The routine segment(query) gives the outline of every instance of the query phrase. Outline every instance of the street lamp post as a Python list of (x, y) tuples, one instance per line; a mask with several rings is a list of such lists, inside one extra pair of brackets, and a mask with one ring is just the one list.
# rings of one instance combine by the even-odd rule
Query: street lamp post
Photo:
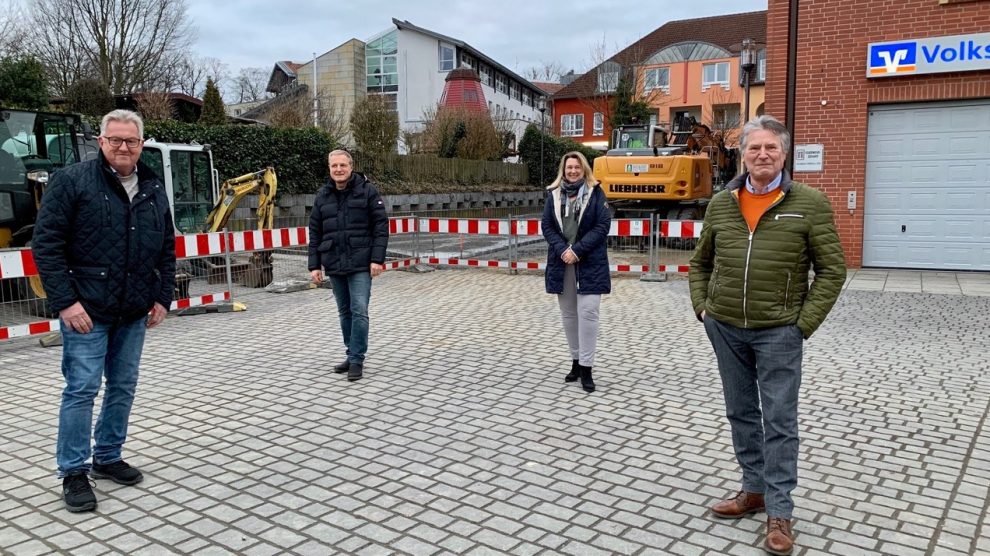
[(540, 96), (537, 100), (537, 108), (541, 115), (540, 126), (540, 186), (544, 185), (544, 145), (545, 123), (544, 115), (547, 107), (546, 96)]
[(756, 64), (757, 49), (755, 41), (749, 38), (742, 40), (742, 48), (740, 52), (740, 66), (743, 72), (744, 98), (744, 123), (750, 120), (750, 84), (752, 71)]

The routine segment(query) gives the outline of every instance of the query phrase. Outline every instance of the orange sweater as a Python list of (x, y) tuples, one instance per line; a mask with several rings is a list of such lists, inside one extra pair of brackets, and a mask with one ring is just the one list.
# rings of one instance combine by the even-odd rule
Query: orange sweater
[(744, 186), (738, 189), (739, 194), (738, 198), (741, 211), (748, 225), (750, 231), (754, 232), (759, 221), (762, 216), (773, 203), (781, 192), (780, 188), (764, 194), (756, 194), (749, 192), (747, 188)]

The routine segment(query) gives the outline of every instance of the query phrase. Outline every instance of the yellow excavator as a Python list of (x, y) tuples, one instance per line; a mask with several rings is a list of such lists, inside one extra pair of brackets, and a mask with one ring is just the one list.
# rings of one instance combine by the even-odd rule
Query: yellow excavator
[[(277, 191), (277, 177), (275, 171), (271, 166), (262, 170), (227, 180), (219, 188), (216, 203), (207, 215), (201, 228), (201, 232), (219, 232), (224, 230), (238, 205), (247, 195), (258, 194), (257, 229), (268, 230), (273, 228), (274, 218), (274, 203)], [(273, 281), (272, 262), (272, 251), (255, 251), (250, 254), (248, 261), (232, 263), (232, 275), (247, 287), (265, 287)], [(225, 281), (226, 270), (222, 258), (208, 258), (202, 260), (199, 267), (206, 272), (209, 283)], [(188, 297), (188, 282), (194, 272), (193, 265), (181, 265), (176, 281), (178, 292), (180, 298)]]
[(631, 125), (617, 127), (613, 132), (611, 147), (606, 154), (594, 159), (594, 176), (600, 183), (613, 210), (613, 216), (621, 218), (648, 218), (653, 214), (658, 214), (667, 219), (680, 220), (696, 220), (701, 218), (712, 195), (712, 162), (706, 154), (688, 154), (683, 146), (668, 144), (668, 131), (661, 126)]

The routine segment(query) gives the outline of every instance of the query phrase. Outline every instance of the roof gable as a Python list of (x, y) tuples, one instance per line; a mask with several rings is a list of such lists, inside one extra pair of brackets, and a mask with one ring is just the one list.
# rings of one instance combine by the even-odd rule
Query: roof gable
[(713, 47), (722, 49), (731, 54), (739, 51), (739, 46), (744, 38), (751, 38), (759, 44), (766, 44), (766, 11), (758, 11), (668, 22), (616, 54), (601, 64), (582, 75), (553, 95), (553, 99), (574, 98), (583, 98), (594, 96), (598, 83), (598, 71), (604, 64), (628, 67), (641, 64), (670, 46), (691, 43), (706, 43)]

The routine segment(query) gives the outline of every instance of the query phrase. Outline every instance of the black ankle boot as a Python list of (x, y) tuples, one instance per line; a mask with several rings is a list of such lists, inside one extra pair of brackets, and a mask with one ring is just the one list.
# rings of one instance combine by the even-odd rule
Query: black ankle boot
[(577, 359), (573, 360), (571, 369), (569, 373), (564, 378), (565, 382), (573, 382), (577, 381), (580, 376), (580, 366)]
[(591, 393), (595, 391), (596, 387), (592, 375), (592, 367), (579, 365), (581, 382), (583, 388), (586, 392)]

